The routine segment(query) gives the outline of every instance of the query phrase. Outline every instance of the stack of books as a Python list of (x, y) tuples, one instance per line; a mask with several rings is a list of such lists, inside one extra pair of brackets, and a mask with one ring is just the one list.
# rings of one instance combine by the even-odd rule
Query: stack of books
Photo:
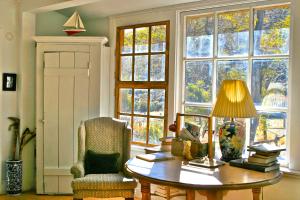
[(255, 153), (253, 154), (246, 159), (239, 159), (230, 161), (230, 165), (233, 166), (240, 167), (253, 170), (264, 172), (266, 172), (274, 170), (278, 170), (280, 166), (277, 162), (277, 158), (280, 154), (280, 152), (285, 150), (284, 148), (280, 148), (267, 144), (263, 144), (253, 145), (248, 147), (248, 151), (253, 152)]

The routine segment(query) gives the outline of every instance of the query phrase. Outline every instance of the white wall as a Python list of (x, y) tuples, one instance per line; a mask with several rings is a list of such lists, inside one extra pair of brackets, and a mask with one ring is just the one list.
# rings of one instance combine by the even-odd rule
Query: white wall
[[(14, 0), (7, 0), (3, 1), (0, 1), (0, 11), (1, 15), (0, 22), (0, 100), (0, 129), (1, 133), (0, 148), (0, 158), (1, 162), (0, 169), (0, 193), (5, 193), (5, 160), (12, 159), (12, 133), (8, 131), (8, 127), (11, 122), (6, 118), (10, 116), (19, 117), (21, 120), (21, 130), (24, 130), (25, 127), (34, 128), (34, 72), (34, 53), (34, 45), (32, 45), (31, 50), (28, 46), (21, 50), (22, 30), (21, 32), (22, 17), (19, 11), (19, 4)], [(33, 141), (26, 145), (23, 152), (23, 163), (24, 171), (26, 171), (23, 176), (23, 189), (26, 190), (34, 188), (34, 143)], [(10, 92), (2, 91), (2, 73), (4, 72), (17, 73), (17, 91)], [(34, 27), (25, 25), (23, 30), (27, 35), (35, 31)], [(21, 54), (25, 60), (31, 60), (31, 64), (22, 65), (23, 60), (20, 59)]]
[[(18, 102), (19, 83), (17, 84), (17, 92), (12, 92), (2, 91), (2, 73), (5, 72), (18, 73), (18, 64), (19, 49), (18, 40), (19, 39), (18, 32), (18, 6), (14, 0), (6, 0), (4, 1), (0, 1), (0, 11), (1, 15), (0, 22), (0, 27), (3, 31), (3, 35), (0, 35), (1, 45), (0, 53), (1, 53), (0, 57), (3, 58), (0, 61), (0, 132), (1, 136), (0, 143), (0, 157), (1, 161), (0, 168), (0, 192), (3, 192), (5, 184), (4, 183), (5, 177), (4, 160), (11, 159), (12, 151), (12, 134), (8, 130), (8, 126), (10, 123), (6, 117), (13, 116), (18, 116)], [(18, 80), (17, 82), (19, 82), (19, 77)]]
[(292, 22), (292, 28), (293, 26), (292, 35), (292, 55), (291, 53), (292, 58), (291, 69), (289, 72), (289, 83), (292, 87), (289, 88), (289, 103), (290, 101), (289, 114), (290, 121), (289, 128), (289, 133), (293, 135), (289, 139), (289, 146), (291, 147), (289, 150), (291, 163), (290, 164), (291, 168), (300, 170), (300, 159), (299, 146), (300, 136), (299, 132), (300, 128), (300, 104), (299, 106), (300, 98), (300, 91), (299, 87), (300, 83), (300, 65), (299, 67), (300, 59), (300, 36), (299, 38), (300, 32), (300, 23), (299, 25), (300, 17), (300, 0), (292, 0), (292, 15), (293, 13)]
[[(20, 44), (20, 57), (19, 80), (20, 84), (18, 101), (19, 105), (20, 129), (22, 131), (29, 127), (32, 131), (35, 127), (35, 44), (32, 40), (32, 38), (35, 34), (35, 14), (27, 13), (23, 12), (20, 16), (21, 27)], [(35, 184), (35, 159), (34, 155), (35, 147), (35, 140), (31, 140), (25, 147), (22, 154), (23, 166), (23, 190), (29, 190), (34, 188)]]

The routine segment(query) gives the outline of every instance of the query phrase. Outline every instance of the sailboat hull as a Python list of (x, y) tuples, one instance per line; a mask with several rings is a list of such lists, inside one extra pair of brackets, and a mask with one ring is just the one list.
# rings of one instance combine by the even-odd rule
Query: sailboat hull
[(87, 30), (81, 29), (75, 29), (67, 30), (67, 29), (63, 31), (66, 32), (68, 36), (74, 35), (80, 33), (80, 32), (84, 32)]

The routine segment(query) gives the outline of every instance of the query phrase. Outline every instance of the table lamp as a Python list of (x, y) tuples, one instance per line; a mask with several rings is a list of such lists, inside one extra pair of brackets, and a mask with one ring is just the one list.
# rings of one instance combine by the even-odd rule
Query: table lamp
[(249, 118), (257, 116), (257, 113), (251, 96), (245, 82), (241, 80), (224, 80), (221, 84), (213, 110), (211, 115), (217, 117), (227, 117), (232, 120), (224, 123), (219, 130), (219, 139), (220, 147), (222, 154), (221, 160), (225, 161), (229, 161), (235, 159), (241, 158), (242, 153), (245, 141), (245, 124), (238, 121), (234, 121), (234, 118)]

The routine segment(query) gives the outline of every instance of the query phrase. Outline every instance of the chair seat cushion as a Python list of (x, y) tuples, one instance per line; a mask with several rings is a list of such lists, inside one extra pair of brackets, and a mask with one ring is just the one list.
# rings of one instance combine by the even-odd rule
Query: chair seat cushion
[(90, 174), (85, 176), (85, 177), (74, 179), (72, 182), (72, 186), (73, 190), (120, 190), (133, 189), (135, 188), (137, 184), (135, 180), (130, 178), (126, 178), (123, 174), (123, 173), (119, 172), (118, 174)]

